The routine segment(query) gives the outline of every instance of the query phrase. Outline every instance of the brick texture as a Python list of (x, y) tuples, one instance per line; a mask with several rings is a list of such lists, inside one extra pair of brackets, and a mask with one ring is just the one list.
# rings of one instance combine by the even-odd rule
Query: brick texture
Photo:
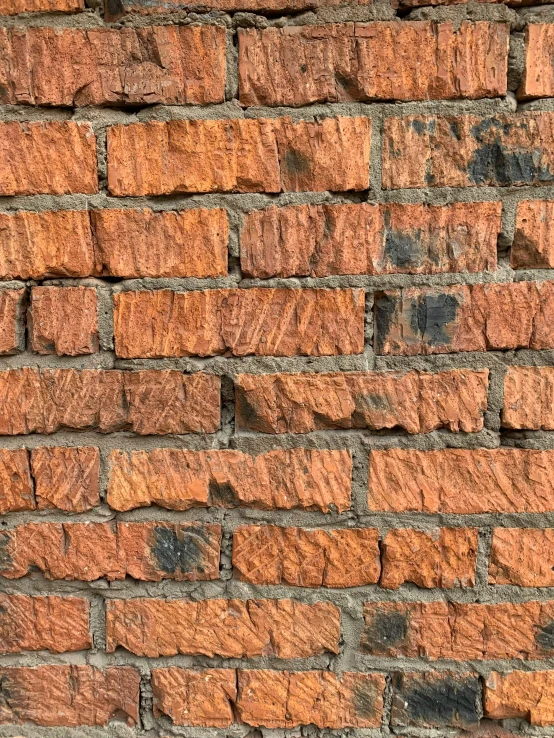
[(25, 290), (13, 289), (15, 290), (0, 290), (0, 354), (13, 354), (24, 350), (25, 345), (24, 332), (24, 324), (23, 317), (26, 294)]
[(84, 10), (84, 0), (0, 0), (0, 14), (5, 15), (16, 15), (22, 13), (45, 12), (52, 12), (67, 13), (80, 11)]
[(528, 25), (526, 31), (526, 45), (525, 68), (522, 83), (518, 91), (518, 96), (522, 98), (531, 98), (552, 97), (554, 90), (554, 65), (552, 59), (554, 52), (554, 26), (550, 24), (533, 23)]
[(478, 726), (481, 691), (481, 687), (477, 674), (450, 672), (411, 673), (397, 673), (393, 680), (393, 701), (391, 715), (391, 724), (398, 727), (441, 728), (456, 727), (472, 730)]
[(516, 585), (524, 587), (545, 587), (554, 585), (554, 533), (553, 529), (513, 528), (494, 528), (492, 538), (489, 573), (489, 582), (495, 584)]
[(35, 487), (34, 491), (38, 509), (54, 508), (71, 512), (82, 512), (91, 509), (100, 503), (99, 482), (100, 461), (99, 450), (93, 447), (43, 447), (33, 449), (31, 453), (31, 466)]
[(547, 726), (554, 724), (554, 711), (553, 707), (554, 691), (554, 672), (548, 671), (528, 672), (512, 671), (505, 675), (493, 672), (486, 682), (484, 708), (486, 715), (495, 719), (516, 718), (521, 717), (527, 719), (532, 725)]
[(0, 449), (0, 514), (35, 509), (35, 502), (33, 492), (33, 481), (31, 477), (28, 451), (24, 449)]
[(507, 428), (543, 430), (554, 430), (554, 369), (550, 367), (517, 367), (508, 367), (504, 382), (504, 404), (502, 412), (502, 425)]
[(550, 225), (554, 209), (554, 202), (549, 200), (524, 200), (519, 203), (517, 209), (515, 234), (510, 254), (511, 265), (516, 269), (528, 269), (551, 268), (554, 263), (554, 235), (551, 231)]
[(29, 319), (29, 330), (32, 350), (40, 354), (53, 354), (74, 356), (95, 353), (98, 349), (98, 323), (97, 292), (92, 288), (80, 287), (68, 288), (46, 287), (34, 287), (31, 292)]

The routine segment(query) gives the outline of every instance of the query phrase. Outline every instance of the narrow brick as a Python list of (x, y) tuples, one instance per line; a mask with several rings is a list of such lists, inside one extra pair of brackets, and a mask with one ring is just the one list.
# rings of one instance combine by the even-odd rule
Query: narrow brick
[(383, 185), (384, 189), (441, 187), (550, 185), (554, 180), (554, 112), (503, 114), (484, 118), (473, 115), (430, 117), (422, 116), (390, 117), (385, 120), (383, 136)]
[(554, 231), (551, 227), (554, 217), (554, 200), (526, 200), (518, 203), (517, 209), (515, 233), (510, 253), (510, 265), (516, 269), (537, 269), (554, 267)]
[(435, 451), (421, 451), (396, 448), (382, 451), (371, 451), (368, 502), (369, 508), (373, 511), (442, 513), (446, 514), (519, 513), (545, 513), (554, 511), (554, 451), (510, 448), (488, 449), (446, 449)]
[(526, 660), (552, 657), (554, 646), (551, 635), (554, 622), (554, 601), (538, 602), (490, 604), (467, 604), (442, 602), (412, 603), (391, 602), (366, 603), (364, 607), (365, 628), (362, 636), (361, 647), (366, 653), (397, 658), (402, 656), (412, 658), (467, 660), (512, 659)]
[(77, 193), (92, 194), (98, 191), (96, 155), (96, 141), (91, 124), (69, 121), (53, 121), (29, 123), (7, 122), (0, 123), (0, 196), (46, 194), (60, 195)]
[(522, 81), (517, 94), (519, 98), (537, 98), (552, 97), (554, 93), (554, 24), (530, 23), (526, 28), (526, 38), (525, 67)]
[(195, 507), (252, 507), (260, 509), (302, 509), (329, 512), (333, 505), (340, 513), (350, 508), (351, 494), (352, 459), (349, 451), (329, 450), (278, 449), (263, 453), (255, 457), (235, 450), (189, 451), (178, 449), (159, 449), (129, 452), (118, 450), (111, 452), (107, 502), (114, 510), (125, 511), (154, 504), (170, 509), (185, 510)]
[(33, 494), (33, 482), (30, 471), (29, 455), (26, 449), (0, 449), (0, 514), (5, 514), (11, 512), (16, 512), (35, 509), (35, 502)]
[(25, 346), (24, 307), (26, 299), (26, 289), (5, 289), (0, 291), (0, 354), (14, 354), (25, 350)]
[(554, 430), (554, 368), (549, 367), (515, 366), (508, 368), (504, 382), (504, 404), (502, 412), (502, 426), (508, 428), (538, 430)]
[(554, 529), (495, 528), (493, 532), (490, 557), (489, 572), (489, 583), (500, 585), (515, 585), (525, 587), (541, 587), (554, 586)]
[(246, 105), (302, 106), (310, 103), (385, 100), (419, 100), (495, 97), (506, 94), (509, 27), (505, 24), (482, 22), (472, 23), (464, 21), (456, 31), (452, 22), (438, 23), (424, 21), (380, 22), (371, 23), (336, 23), (323, 26), (288, 26), (283, 28), (247, 29), (239, 31), (239, 85), (241, 102)]
[(346, 274), (366, 274), (373, 275), (399, 273), (436, 274), (446, 272), (477, 272), (497, 269), (497, 239), (501, 226), (501, 203), (454, 203), (443, 206), (416, 204), (394, 204), (376, 205), (375, 204), (306, 205), (268, 208), (246, 214), (241, 237), (241, 270), (245, 275), (260, 278), (302, 276), (321, 277)]
[(197, 209), (155, 212), (146, 208), (141, 210), (129, 209), (108, 209), (91, 211), (91, 218), (96, 250), (103, 266), (103, 273), (108, 276), (129, 278), (140, 277), (196, 277), (201, 278), (227, 276), (227, 259), (228, 225), (226, 211), (222, 209)]
[(344, 428), (367, 428), (372, 430), (400, 427), (410, 433), (426, 433), (442, 427), (452, 431), (476, 432), (483, 427), (482, 415), (487, 406), (488, 371), (455, 370), (434, 374), (421, 373), (417, 371), (380, 373), (238, 375), (235, 382), (237, 401), (237, 427), (267, 433), (306, 433), (321, 429)]
[[(151, 0), (146, 4), (141, 0), (121, 0), (117, 3), (112, 3), (107, 6), (105, 16), (107, 20), (115, 20), (128, 13), (143, 15), (177, 12), (184, 10), (206, 12), (206, 9), (217, 10), (226, 12), (247, 11), (258, 13), (266, 12), (271, 14), (280, 13), (292, 13), (319, 8), (340, 6), (345, 4), (344, 0)], [(372, 0), (354, 0), (350, 5), (361, 6), (372, 5)]]
[(152, 658), (179, 654), (217, 656), (232, 658), (274, 657), (287, 659), (304, 658), (327, 652), (338, 653), (340, 633), (340, 610), (330, 603), (303, 604), (292, 600), (225, 600), (219, 599), (188, 602), (181, 600), (136, 599), (108, 601), (106, 607), (107, 651), (111, 652), (120, 646), (135, 654)]
[(125, 579), (126, 575), (141, 581), (159, 581), (166, 579), (189, 581), (217, 579), (219, 574), (219, 559), (221, 528), (216, 524), (148, 522), (144, 523), (119, 523), (115, 526), (109, 523), (28, 523), (0, 533), (0, 575), (9, 579), (17, 579), (26, 575), (35, 566), (47, 579), (89, 581), (105, 578), (110, 581)]
[(474, 528), (442, 528), (428, 532), (405, 528), (398, 528), (388, 531), (381, 544), (382, 556), (381, 560), (382, 568), (380, 583), (383, 588), (395, 589), (408, 582), (423, 588), (438, 588), (471, 587), (475, 585), (475, 575), (478, 540), (478, 530)]
[(378, 583), (380, 573), (379, 534), (375, 528), (322, 529), (284, 528), (267, 525), (238, 526), (234, 533), (232, 563), (241, 580), (256, 584), (283, 584), (302, 587), (325, 587), (342, 588)]
[(293, 289), (254, 289), (211, 290), (177, 293), (169, 290), (124, 292), (114, 295), (114, 330), (116, 355), (123, 358), (140, 358), (220, 355), (226, 353), (237, 356), (255, 355), (284, 356), (304, 355), (313, 356), (362, 353), (364, 344), (364, 294), (363, 290)]
[(58, 509), (70, 512), (83, 512), (91, 509), (100, 503), (99, 488), (99, 478), (100, 458), (99, 449), (92, 447), (42, 447), (31, 450), (31, 462), (32, 472), (35, 483), (35, 493), (38, 509)]
[(225, 82), (225, 29), (220, 26), (166, 26), (112, 29), (100, 28), (86, 30), (70, 28), (0, 28), (0, 42), (3, 52), (0, 61), (0, 103), (63, 106), (223, 103)]
[(56, 653), (85, 650), (91, 648), (92, 642), (89, 632), (89, 600), (73, 597), (9, 595), (0, 594), (0, 652), (5, 653), (19, 653), (23, 651), (39, 651), (46, 650)]
[(18, 724), (32, 723), (40, 726), (69, 728), (81, 726), (106, 726), (113, 720), (124, 721), (130, 726), (137, 725), (139, 718), (139, 698), (140, 674), (136, 669), (129, 667), (110, 667), (103, 671), (86, 665), (49, 665), (33, 667), (0, 667), (0, 678), (4, 693), (10, 697), (0, 703), (0, 724)]
[(108, 127), (108, 181), (110, 192), (116, 196), (155, 195), (188, 192), (230, 192), (331, 191), (366, 190), (369, 184), (370, 121), (366, 118), (341, 118), (325, 118), (319, 123), (303, 121), (294, 124), (289, 118), (273, 119), (181, 120)]
[(531, 725), (544, 726), (554, 725), (554, 671), (537, 671), (531, 672), (511, 671), (505, 674), (492, 672), (486, 681), (484, 693), (484, 711), (486, 716), (496, 720), (519, 718), (526, 719)]
[(28, 317), (28, 325), (32, 350), (40, 354), (51, 354), (75, 356), (95, 353), (98, 349), (98, 318), (97, 295), (95, 288), (79, 287), (33, 287), (31, 291), (31, 299)]
[(21, 13), (44, 12), (49, 12), (70, 13), (84, 10), (84, 0), (0, 0), (0, 15), (16, 15)]

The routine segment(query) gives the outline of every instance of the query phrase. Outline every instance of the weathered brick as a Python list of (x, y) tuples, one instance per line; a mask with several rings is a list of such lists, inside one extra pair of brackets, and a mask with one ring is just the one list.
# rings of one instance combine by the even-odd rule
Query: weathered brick
[(554, 645), (552, 634), (554, 619), (554, 601), (540, 602), (489, 604), (468, 604), (444, 602), (417, 603), (383, 602), (365, 604), (364, 611), (365, 627), (360, 647), (367, 653), (392, 657), (422, 657), (433, 660), (442, 659), (467, 660), (480, 659), (538, 659), (552, 656)]
[(38, 509), (46, 509), (55, 508), (70, 512), (81, 512), (89, 510), (99, 504), (99, 474), (100, 460), (99, 449), (92, 447), (42, 447), (31, 450), (31, 464), (35, 485), (35, 493)]
[(381, 544), (381, 555), (382, 570), (380, 582), (382, 587), (396, 589), (408, 581), (422, 588), (438, 588), (471, 587), (475, 585), (475, 575), (478, 540), (478, 530), (474, 528), (442, 528), (427, 532), (406, 528), (398, 528), (388, 531)]
[(22, 651), (37, 651), (46, 650), (57, 653), (90, 649), (92, 642), (89, 632), (89, 600), (72, 597), (9, 595), (0, 594), (0, 653), (18, 653)]
[(331, 450), (276, 449), (255, 457), (235, 450), (189, 451), (181, 449), (155, 449), (151, 451), (128, 452), (117, 450), (110, 453), (110, 475), (106, 500), (113, 509), (124, 511), (154, 504), (170, 509), (183, 510), (198, 506), (205, 507), (219, 506), (228, 507), (240, 506), (264, 509), (292, 509), (297, 508), (327, 512), (334, 506), (340, 513), (350, 508), (352, 464), (351, 454), (347, 451)]
[(420, 451), (396, 448), (382, 451), (371, 451), (368, 503), (370, 509), (375, 511), (440, 513), (451, 514), (474, 514), (500, 512), (509, 513), (542, 513), (554, 511), (554, 451), (510, 448), (488, 449), (446, 449), (435, 451)]
[(36, 509), (33, 493), (33, 481), (31, 477), (28, 453), (26, 449), (0, 449), (0, 514)]
[(369, 185), (370, 122), (368, 118), (325, 118), (319, 123), (303, 121), (294, 124), (289, 118), (273, 119), (182, 120), (108, 127), (108, 181), (110, 192), (117, 196), (158, 195), (185, 192), (234, 192), (327, 191), (366, 190)]
[(478, 727), (480, 715), (480, 700), (482, 689), (479, 678), (476, 674), (445, 672), (395, 674), (393, 681), (393, 698), (391, 720), (392, 726), (412, 726), (433, 728), (456, 727), (471, 729)]
[(185, 654), (238, 658), (262, 656), (272, 656), (287, 659), (308, 657), (326, 652), (339, 653), (340, 610), (330, 603), (303, 604), (292, 600), (223, 600), (219, 599), (188, 602), (181, 600), (136, 599), (107, 601), (106, 609), (107, 651), (111, 652), (120, 646), (139, 656), (155, 657)]
[(221, 529), (217, 524), (147, 522), (143, 523), (119, 523), (115, 526), (109, 523), (30, 523), (0, 532), (0, 575), (10, 579), (17, 579), (26, 575), (31, 567), (39, 569), (47, 579), (61, 579), (87, 581), (105, 578), (111, 581), (124, 579), (126, 575), (138, 580), (159, 581), (169, 578), (179, 581), (208, 580), (218, 578)]
[(157, 212), (147, 209), (108, 209), (91, 211), (91, 217), (95, 247), (104, 272), (108, 276), (129, 278), (138, 277), (215, 277), (227, 275), (227, 255), (228, 225), (226, 211), (222, 209), (202, 209), (178, 211), (167, 211)]
[(526, 28), (526, 42), (525, 65), (522, 81), (517, 93), (519, 98), (552, 97), (554, 93), (554, 24), (529, 23)]
[(319, 102), (340, 102), (382, 100), (417, 100), (495, 97), (506, 94), (509, 27), (503, 24), (484, 22), (471, 23), (464, 20), (456, 31), (452, 22), (438, 23), (424, 21), (380, 22), (371, 23), (339, 23), (322, 26), (288, 26), (281, 28), (239, 30), (239, 85), (241, 102), (246, 105), (275, 105), (298, 106)]
[(365, 373), (239, 375), (235, 382), (237, 397), (236, 419), (237, 427), (267, 433), (305, 433), (320, 429), (341, 428), (367, 428), (373, 430), (400, 427), (411, 433), (426, 433), (441, 427), (454, 431), (475, 432), (483, 427), (482, 415), (487, 406), (488, 371), (455, 370), (434, 374), (411, 372)]
[(443, 206), (416, 204), (394, 204), (375, 205), (363, 204), (333, 204), (272, 207), (247, 213), (241, 235), (241, 270), (246, 275), (260, 278), (302, 276), (323, 277), (338, 274), (366, 274), (475, 272), (497, 269), (497, 239), (501, 225), (501, 203), (454, 203)]
[(0, 196), (18, 195), (79, 193), (92, 194), (98, 191), (96, 155), (96, 139), (90, 124), (70, 121), (54, 121), (29, 123), (7, 122), (0, 123)]
[(546, 726), (554, 725), (554, 671), (537, 671), (533, 672), (511, 671), (503, 675), (493, 671), (485, 682), (484, 699), (484, 711), (486, 716), (496, 719), (525, 718), (533, 725)]
[(22, 724), (30, 722), (40, 726), (70, 728), (80, 726), (105, 726), (113, 720), (123, 720), (130, 726), (137, 725), (139, 718), (139, 698), (140, 674), (136, 669), (129, 667), (109, 667), (104, 672), (91, 666), (81, 665), (50, 665), (33, 667), (0, 667), (0, 678), (4, 694), (10, 695), (0, 703), (0, 724)]
[(225, 82), (225, 28), (218, 26), (166, 26), (112, 29), (100, 28), (86, 30), (70, 28), (0, 28), (0, 44), (3, 53), (0, 62), (0, 104), (54, 105), (58, 106), (217, 103), (223, 101)]
[(554, 367), (513, 366), (508, 368), (504, 382), (504, 404), (502, 412), (502, 426), (507, 428), (541, 430), (554, 430)]
[(232, 562), (241, 580), (257, 584), (284, 584), (303, 587), (324, 587), (343, 588), (377, 583), (380, 575), (379, 536), (376, 528), (322, 529), (284, 528), (266, 525), (238, 526), (234, 533)]
[(515, 233), (510, 253), (510, 265), (516, 269), (529, 269), (550, 268), (554, 267), (554, 232), (551, 228), (551, 224), (554, 218), (554, 201), (548, 200), (529, 201), (525, 200), (518, 203), (517, 209)]
[(493, 532), (490, 557), (489, 572), (489, 583), (500, 585), (505, 584), (526, 587), (541, 587), (554, 586), (554, 529), (510, 528), (495, 528)]
[(554, 113), (543, 112), (512, 115), (504, 114), (484, 118), (473, 115), (430, 117), (420, 115), (401, 117), (390, 117), (385, 120), (383, 138), (383, 185), (385, 189), (439, 187), (545, 185), (554, 182)]
[(114, 295), (114, 331), (116, 355), (123, 358), (190, 356), (210, 356), (228, 353), (235, 356), (256, 355), (284, 356), (305, 355), (313, 356), (362, 353), (364, 345), (364, 290), (320, 289), (279, 289), (255, 288), (249, 289), (211, 290), (177, 293), (169, 290), (125, 292)]
[[(225, 12), (246, 11), (257, 13), (267, 12), (271, 14), (286, 12), (293, 13), (306, 10), (344, 5), (344, 0), (151, 0), (146, 4), (141, 0), (121, 0), (116, 3), (106, 2), (106, 19), (114, 20), (128, 13), (143, 15), (176, 12), (186, 10), (205, 12), (209, 10), (220, 10)], [(372, 0), (354, 0), (349, 4), (357, 6), (366, 6), (372, 4)]]
[(375, 305), (375, 351), (380, 354), (410, 355), (525, 348), (540, 350), (554, 347), (554, 330), (549, 316), (554, 308), (554, 282), (517, 282), (513, 283), (462, 285), (445, 287), (390, 290), (377, 294)]
[(28, 315), (28, 326), (32, 350), (40, 354), (53, 354), (74, 356), (95, 353), (98, 349), (98, 321), (97, 294), (95, 288), (79, 287), (33, 287), (31, 291), (31, 300)]
[(67, 13), (80, 11), (84, 10), (84, 0), (0, 0), (0, 15), (14, 15), (22, 13), (35, 12), (54, 12)]
[(24, 306), (26, 297), (26, 289), (5, 289), (0, 291), (0, 354), (12, 354), (25, 350)]
[(18, 435), (32, 433), (52, 433), (61, 428), (70, 428), (76, 430), (93, 429), (106, 433), (127, 429), (141, 435), (196, 432), (210, 433), (218, 430), (220, 419), (219, 377), (200, 373), (187, 376), (177, 371), (152, 371), (130, 372), (89, 370), (24, 368), (0, 372), (0, 395), (4, 398), (0, 412), (0, 435)]

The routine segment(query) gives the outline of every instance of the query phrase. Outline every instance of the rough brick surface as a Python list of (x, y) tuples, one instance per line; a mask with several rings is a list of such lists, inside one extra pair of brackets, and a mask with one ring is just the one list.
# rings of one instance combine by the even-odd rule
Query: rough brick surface
[(23, 351), (25, 346), (24, 329), (24, 305), (26, 296), (26, 292), (23, 288), (19, 290), (0, 290), (0, 354), (11, 354)]
[[(128, 13), (143, 15), (156, 14), (186, 10), (220, 10), (228, 12), (243, 11), (248, 11), (256, 13), (265, 12), (271, 15), (275, 13), (296, 13), (300, 11), (344, 5), (344, 0), (151, 0), (146, 4), (140, 0), (122, 0), (116, 3), (109, 3), (106, 12), (106, 19), (114, 20)], [(354, 0), (353, 6), (366, 6), (372, 4), (372, 0)]]
[(54, 508), (70, 512), (83, 512), (91, 509), (100, 503), (99, 486), (100, 457), (98, 448), (90, 447), (42, 447), (31, 450), (31, 466), (35, 487), (34, 491), (38, 509), (47, 509)]
[(519, 671), (512, 671), (506, 674), (493, 672), (486, 681), (484, 700), (484, 710), (486, 715), (494, 719), (517, 718), (526, 718), (532, 725), (547, 726), (554, 724), (554, 672), (550, 671), (525, 672)]
[(0, 449), (0, 514), (35, 509), (35, 502), (33, 492), (33, 481), (31, 477), (28, 451), (24, 449)]
[(430, 728), (458, 727), (472, 730), (477, 727), (479, 722), (479, 706), (481, 687), (478, 677), (474, 674), (446, 672), (429, 672), (424, 674), (414, 673), (396, 674), (393, 683), (393, 699), (391, 715), (391, 723), (395, 726), (412, 726)]
[(31, 291), (31, 297), (28, 322), (32, 350), (40, 354), (53, 354), (74, 356), (93, 353), (98, 350), (98, 319), (97, 294), (95, 288), (77, 287), (34, 287)]
[(524, 528), (495, 528), (493, 532), (491, 547), (489, 573), (489, 582), (493, 584), (501, 584), (516, 585), (524, 587), (545, 587), (554, 585), (554, 530), (549, 528), (542, 529)]
[(502, 412), (502, 425), (507, 428), (543, 430), (554, 430), (554, 368), (548, 367), (517, 367), (509, 367), (504, 379), (504, 404)]
[(514, 239), (510, 253), (510, 263), (516, 269), (527, 269), (550, 268), (554, 267), (554, 233), (550, 227), (554, 216), (554, 200), (525, 200), (518, 203)]
[(21, 13), (44, 12), (52, 12), (69, 13), (84, 10), (84, 0), (0, 0), (0, 15), (16, 15)]
[(554, 25), (548, 24), (533, 23), (528, 25), (526, 31), (526, 45), (525, 68), (522, 83), (518, 91), (518, 96), (522, 98), (551, 97), (554, 93)]

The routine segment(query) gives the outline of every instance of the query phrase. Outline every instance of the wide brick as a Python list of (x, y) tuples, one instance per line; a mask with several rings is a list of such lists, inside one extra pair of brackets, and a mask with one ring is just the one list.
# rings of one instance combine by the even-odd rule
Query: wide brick
[(400, 427), (410, 433), (426, 433), (442, 427), (452, 431), (476, 432), (483, 427), (483, 414), (487, 406), (488, 371), (455, 370), (434, 374), (418, 372), (303, 374), (239, 375), (235, 382), (237, 397), (236, 421), (239, 428), (267, 433), (306, 433), (321, 429), (344, 428), (367, 428), (372, 430)]
[(365, 628), (362, 636), (361, 647), (367, 653), (397, 658), (402, 656), (414, 658), (468, 660), (479, 659), (539, 659), (552, 656), (554, 649), (552, 634), (554, 626), (554, 601), (544, 602), (529, 602), (517, 604), (506, 603), (491, 605), (442, 602), (420, 603), (406, 603), (394, 602), (366, 603), (364, 609)]
[(529, 721), (532, 725), (547, 726), (554, 724), (554, 671), (537, 671), (533, 672), (511, 671), (505, 674), (492, 672), (486, 680), (484, 694), (484, 711), (486, 716), (497, 720), (516, 718), (523, 718)]
[(116, 277), (196, 277), (201, 278), (227, 276), (227, 257), (228, 225), (226, 211), (222, 209), (202, 209), (155, 212), (149, 209), (108, 209), (91, 211), (91, 217), (95, 247), (105, 275)]
[(373, 511), (442, 513), (447, 514), (474, 514), (500, 512), (509, 513), (537, 513), (554, 512), (554, 451), (510, 448), (488, 449), (447, 449), (435, 451), (421, 451), (396, 448), (382, 451), (371, 451), (368, 502), (369, 508)]
[(31, 450), (31, 464), (35, 487), (35, 493), (38, 509), (58, 509), (70, 512), (82, 512), (91, 509), (100, 503), (99, 490), (99, 476), (100, 460), (99, 449), (92, 447), (41, 447)]
[(0, 15), (14, 15), (22, 13), (35, 12), (57, 12), (64, 13), (75, 12), (84, 10), (84, 0), (0, 0)]
[(253, 211), (246, 215), (241, 236), (241, 270), (246, 275), (260, 278), (302, 276), (324, 277), (328, 275), (414, 273), (435, 274), (445, 272), (476, 272), (497, 269), (497, 239), (501, 225), (501, 203), (455, 203), (443, 206), (416, 204), (392, 204), (376, 205), (365, 204), (333, 204), (274, 207)]
[(255, 289), (212, 290), (178, 293), (169, 290), (125, 292), (114, 295), (114, 331), (116, 355), (123, 358), (140, 358), (220, 355), (226, 353), (237, 356), (255, 355), (284, 356), (304, 355), (313, 356), (362, 353), (364, 345), (364, 290), (294, 289)]
[(84, 30), (69, 28), (0, 28), (1, 55), (0, 62), (0, 103), (63, 106), (216, 103), (223, 101), (225, 82), (225, 28), (218, 26), (165, 26), (158, 27)]
[(29, 456), (26, 449), (0, 449), (0, 514), (35, 509), (35, 502), (33, 494), (33, 482), (30, 471)]
[(72, 597), (9, 595), (0, 594), (0, 653), (18, 653), (22, 651), (39, 651), (46, 650), (56, 653), (89, 649), (93, 645), (89, 632), (89, 600)]
[(506, 94), (509, 27), (504, 24), (462, 22), (457, 31), (451, 22), (441, 23), (400, 21), (380, 22), (371, 23), (346, 23), (321, 26), (287, 26), (283, 28), (239, 30), (239, 86), (241, 103), (248, 105), (275, 105), (298, 106), (319, 102), (340, 102), (382, 100), (418, 100), (494, 97)]
[(107, 432), (130, 430), (141, 435), (161, 435), (170, 433), (215, 432), (220, 426), (220, 378), (198, 372), (188, 376), (176, 371), (151, 371), (131, 372), (90, 370), (24, 368), (0, 372), (0, 395), (4, 398), (0, 414), (0, 435), (19, 435), (31, 433), (52, 433), (62, 428), (78, 430), (92, 429)]
[(24, 322), (26, 293), (26, 289), (5, 289), (0, 291), (0, 354), (13, 354), (25, 350), (25, 331)]
[(40, 354), (53, 354), (74, 356), (95, 353), (98, 349), (98, 321), (97, 294), (95, 288), (79, 287), (34, 287), (31, 291), (31, 299), (28, 317), (28, 326), (32, 350)]
[(510, 265), (516, 269), (531, 269), (550, 268), (554, 267), (554, 231), (551, 227), (554, 216), (554, 200), (526, 200), (518, 203), (517, 209), (515, 233), (510, 253)]
[(96, 139), (90, 124), (70, 121), (54, 121), (29, 123), (8, 122), (0, 123), (0, 196), (20, 195), (81, 193), (92, 194), (98, 191), (96, 155)]
[(351, 494), (352, 459), (349, 451), (300, 449), (278, 449), (263, 453), (255, 457), (235, 450), (191, 451), (180, 449), (159, 449), (130, 452), (115, 450), (110, 455), (110, 475), (107, 493), (107, 502), (114, 510), (123, 511), (154, 504), (170, 509), (185, 510), (194, 507), (252, 507), (262, 509), (292, 509), (297, 508), (327, 512), (333, 507), (342, 512), (350, 508)]
[(107, 601), (106, 611), (107, 651), (111, 652), (120, 646), (139, 656), (155, 657), (181, 654), (215, 656), (230, 658), (250, 658), (260, 656), (271, 656), (287, 659), (308, 657), (327, 652), (339, 653), (340, 610), (330, 603), (303, 604), (292, 600), (225, 600), (219, 599), (188, 602), (181, 600), (135, 599)]
[(16, 724), (33, 723), (40, 726), (70, 728), (80, 726), (105, 726), (113, 720), (124, 721), (130, 726), (137, 725), (139, 718), (139, 698), (140, 674), (136, 669), (129, 667), (109, 667), (104, 672), (91, 666), (63, 665), (50, 665), (33, 667), (0, 667), (0, 679), (3, 691), (7, 698), (0, 703), (0, 724)]
[[(115, 20), (127, 13), (142, 15), (176, 12), (186, 10), (191, 10), (203, 12), (207, 10), (218, 10), (226, 12), (247, 11), (258, 13), (267, 12), (271, 14), (286, 12), (294, 13), (305, 10), (344, 5), (344, 0), (150, 0), (147, 4), (142, 0), (119, 0), (115, 2), (111, 1), (107, 3), (105, 16), (107, 20)], [(361, 6), (372, 5), (372, 0), (354, 0), (350, 5)]]
[(478, 675), (465, 673), (441, 672), (431, 672), (427, 673), (395, 673), (393, 680), (393, 698), (391, 716), (391, 725), (396, 726), (411, 726), (433, 728), (458, 727), (472, 730), (478, 727), (480, 718), (480, 701), (482, 689)]
[(554, 367), (513, 366), (508, 368), (504, 382), (504, 404), (502, 412), (502, 426), (508, 428), (538, 430), (554, 430)]
[(397, 528), (388, 531), (381, 544), (381, 555), (382, 571), (380, 581), (382, 587), (395, 589), (408, 582), (423, 588), (438, 588), (471, 587), (475, 585), (475, 576), (478, 539), (478, 530), (474, 528), (442, 528), (427, 532), (406, 528)]
[(17, 579), (26, 575), (32, 567), (40, 570), (47, 579), (62, 579), (88, 581), (105, 578), (110, 581), (124, 579), (126, 575), (138, 580), (157, 581), (168, 578), (183, 581), (218, 579), (221, 529), (217, 524), (146, 522), (142, 523), (119, 523), (115, 526), (109, 523), (29, 523), (0, 533), (0, 575), (10, 579)]
[(550, 97), (554, 96), (554, 24), (529, 23), (526, 28), (526, 42), (525, 67), (522, 82), (517, 94), (519, 98)]
[(510, 528), (495, 528), (493, 532), (490, 557), (489, 572), (489, 583), (500, 585), (515, 585), (525, 587), (545, 587), (554, 586), (554, 529)]
[(554, 330), (549, 317), (554, 309), (554, 282), (517, 282), (511, 283), (464, 285), (433, 288), (410, 288), (377, 293), (375, 305), (375, 352), (381, 354), (412, 355), (525, 348), (538, 350), (554, 348)]
[(376, 528), (322, 529), (308, 530), (301, 528), (285, 528), (267, 525), (238, 526), (234, 533), (232, 561), (240, 579), (256, 584), (284, 584), (303, 587), (324, 587), (342, 588), (378, 583), (380, 573), (379, 534)]
[(292, 122), (290, 118), (272, 119), (182, 120), (108, 127), (108, 183), (111, 194), (118, 196), (156, 195), (186, 192), (229, 192), (332, 191), (365, 190), (369, 185), (370, 122), (368, 118), (324, 118), (321, 122)]
[(422, 116), (390, 117), (385, 120), (383, 138), (383, 188), (388, 189), (404, 188), (530, 185), (546, 185), (554, 182), (554, 112), (513, 114), (499, 114), (493, 117), (480, 117), (473, 115), (430, 117)]

